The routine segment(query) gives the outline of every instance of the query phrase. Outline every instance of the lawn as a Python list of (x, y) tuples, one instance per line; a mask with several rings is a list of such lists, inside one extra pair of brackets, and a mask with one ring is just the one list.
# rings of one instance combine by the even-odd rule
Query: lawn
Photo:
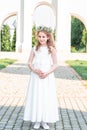
[(6, 59), (0, 59), (0, 69), (2, 69), (6, 67), (11, 64), (12, 64), (18, 60), (12, 59), (4, 58)]
[(69, 60), (65, 62), (67, 63), (80, 75), (83, 80), (87, 80), (87, 61), (81, 60)]

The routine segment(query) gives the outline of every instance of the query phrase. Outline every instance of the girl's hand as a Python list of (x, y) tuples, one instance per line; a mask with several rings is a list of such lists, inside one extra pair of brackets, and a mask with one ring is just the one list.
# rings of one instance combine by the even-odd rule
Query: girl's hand
[(49, 74), (50, 73), (44, 72), (43, 74), (43, 71), (40, 75), (40, 79), (41, 77), (42, 79), (47, 77)]
[(40, 76), (42, 72), (40, 71), (42, 70), (36, 69), (33, 71), (38, 75)]

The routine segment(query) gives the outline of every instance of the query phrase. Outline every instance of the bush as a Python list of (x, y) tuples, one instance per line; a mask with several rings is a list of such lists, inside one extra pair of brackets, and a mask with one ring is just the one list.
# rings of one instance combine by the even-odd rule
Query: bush
[(1, 50), (4, 51), (10, 51), (11, 49), (11, 43), (10, 39), (11, 37), (10, 33), (10, 29), (8, 25), (3, 25), (1, 31)]
[(14, 33), (11, 45), (11, 50), (14, 51), (15, 51), (16, 43), (16, 27), (14, 30)]
[(85, 27), (83, 23), (78, 19), (72, 16), (71, 27), (71, 44), (72, 48), (71, 46), (71, 51), (80, 52), (81, 50), (81, 53), (83, 49), (83, 53), (84, 51), (83, 47), (84, 49), (86, 46), (85, 41), (86, 43), (84, 28), (85, 30)]

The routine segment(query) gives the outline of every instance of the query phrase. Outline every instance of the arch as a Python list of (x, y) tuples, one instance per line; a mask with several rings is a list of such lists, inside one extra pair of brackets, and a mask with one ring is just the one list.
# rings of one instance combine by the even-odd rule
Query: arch
[[(48, 23), (46, 24), (46, 26), (52, 25), (51, 26), (54, 29), (56, 25), (56, 10), (54, 7), (51, 3), (45, 1), (39, 2), (36, 4), (36, 6), (34, 7), (32, 16), (34, 16), (35, 11), (39, 9), (39, 7), (43, 9), (45, 7), (45, 8), (48, 8), (49, 11), (47, 11), (52, 13), (52, 16), (49, 15), (49, 13), (48, 13), (48, 17), (50, 18), (48, 19)], [(38, 17), (37, 14), (36, 17)], [(49, 21), (51, 21), (50, 23)], [(33, 23), (35, 23), (34, 21)], [(34, 18), (32, 17), (32, 18)], [(43, 7), (43, 8), (42, 7)], [(40, 12), (40, 11), (39, 11)], [(45, 16), (45, 15), (44, 15)], [(46, 17), (45, 17), (46, 18)], [(43, 20), (44, 21), (44, 20)], [(42, 22), (43, 23), (43, 22)], [(43, 25), (43, 24), (42, 24)], [(48, 24), (48, 25), (47, 25)]]
[[(13, 16), (16, 16), (17, 14), (17, 12), (11, 12), (13, 13), (9, 13), (4, 19), (1, 24), (0, 28), (0, 30), (7, 19)], [(0, 52), (1, 50), (1, 34), (0, 36)]]
[(87, 31), (87, 21), (81, 16), (75, 13), (71, 13), (71, 16), (73, 16), (79, 19), (84, 25)]
[(8, 14), (6, 18), (5, 16), (5, 19), (2, 21), (1, 28), (2, 26), (7, 19), (13, 16), (16, 16), (17, 14), (17, 12), (13, 12), (13, 13)]
[(34, 15), (34, 11), (38, 8), (37, 7), (44, 5), (49, 6), (53, 11), (54, 15), (56, 15), (56, 11), (53, 5), (45, 1), (43, 1), (38, 3), (37, 3), (34, 9), (33, 8), (33, 13)]

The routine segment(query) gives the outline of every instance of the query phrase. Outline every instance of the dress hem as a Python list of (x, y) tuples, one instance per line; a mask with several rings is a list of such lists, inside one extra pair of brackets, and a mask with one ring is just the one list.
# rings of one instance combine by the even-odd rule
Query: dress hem
[(55, 123), (59, 121), (59, 119), (55, 121), (47, 121), (41, 120), (37, 121), (39, 120), (35, 121), (23, 119), (23, 121), (28, 121), (33, 123), (38, 122), (44, 122), (51, 123)]

